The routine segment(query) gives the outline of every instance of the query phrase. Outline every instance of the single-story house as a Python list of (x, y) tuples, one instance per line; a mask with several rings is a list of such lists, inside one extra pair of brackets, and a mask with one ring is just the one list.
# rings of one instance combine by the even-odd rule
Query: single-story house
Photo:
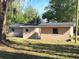
[(75, 24), (73, 23), (42, 23), (38, 25), (26, 25), (20, 24), (10, 25), (10, 30), (11, 28), (12, 34), (13, 32), (15, 36), (21, 36), (25, 39), (31, 38), (32, 39), (50, 39), (48, 40), (55, 39), (61, 39), (65, 40), (71, 38), (69, 37), (74, 35), (73, 30), (73, 29), (75, 26)]

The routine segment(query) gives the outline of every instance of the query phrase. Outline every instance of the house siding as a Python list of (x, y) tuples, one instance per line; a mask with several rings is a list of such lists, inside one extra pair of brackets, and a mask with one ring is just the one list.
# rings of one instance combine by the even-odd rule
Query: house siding
[[(59, 40), (64, 39), (65, 40), (70, 38), (68, 37), (73, 34), (73, 28), (74, 27), (50, 27), (48, 28), (41, 28), (41, 39), (47, 40), (54, 39)], [(53, 33), (53, 28), (57, 28), (58, 30), (58, 34), (53, 34), (52, 31)], [(72, 33), (72, 34), (71, 34), (71, 33)]]
[[(14, 31), (11, 31), (9, 34), (9, 36), (23, 36), (23, 28), (14, 28), (13, 27)], [(11, 30), (11, 29), (10, 28), (10, 30)]]
[(23, 33), (23, 38), (27, 39), (31, 37), (36, 38), (37, 38), (38, 34), (40, 37), (40, 28), (27, 28), (28, 29), (30, 30), (27, 32), (25, 30), (26, 28), (24, 28)]
[[(66, 40), (66, 39), (69, 39), (69, 37), (70, 35), (73, 36), (73, 26), (72, 27), (41, 27), (41, 28), (35, 28), (33, 27), (33, 28), (15, 28), (14, 34), (15, 33), (16, 36), (19, 35), (19, 36), (22, 35), (24, 39), (28, 39), (28, 38), (33, 35), (33, 37), (37, 37), (37, 34), (41, 37), (42, 40), (52, 40), (52, 39), (55, 39), (55, 40)], [(53, 29), (56, 28), (58, 29), (58, 34), (53, 34)], [(26, 32), (26, 29), (28, 29), (28, 32)], [(35, 36), (34, 33), (37, 33)], [(17, 33), (18, 33), (18, 34)], [(20, 34), (19, 34), (20, 33)]]

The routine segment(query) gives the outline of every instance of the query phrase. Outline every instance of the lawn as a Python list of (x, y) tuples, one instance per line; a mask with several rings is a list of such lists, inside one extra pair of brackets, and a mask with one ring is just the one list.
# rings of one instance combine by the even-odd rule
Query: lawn
[(1, 50), (0, 48), (0, 59), (79, 59), (79, 41), (76, 43), (73, 42), (75, 41), (67, 42), (63, 40), (64, 41), (58, 40), (53, 40), (49, 41), (45, 40), (41, 40), (27, 39), (25, 40), (21, 38), (12, 37), (8, 37), (8, 39), (12, 42), (9, 43), (9, 47), (6, 47), (11, 49), (7, 49)]

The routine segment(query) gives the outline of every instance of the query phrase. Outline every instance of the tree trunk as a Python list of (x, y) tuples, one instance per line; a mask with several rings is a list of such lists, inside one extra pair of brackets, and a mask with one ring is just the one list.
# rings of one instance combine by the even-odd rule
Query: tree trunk
[[(6, 6), (6, 10), (4, 12), (3, 30), (2, 33), (4, 33), (6, 35), (7, 34), (7, 9), (9, 8)], [(6, 4), (7, 5), (7, 4)]]
[[(6, 24), (6, 14), (7, 2), (6, 0), (2, 0), (1, 2), (0, 0), (0, 43), (4, 38), (3, 32), (5, 35), (4, 26), (5, 22)], [(4, 20), (5, 20), (5, 21), (4, 22)]]
[(4, 16), (1, 12), (0, 15), (0, 43), (1, 41), (3, 36), (2, 35), (2, 30), (3, 26)]

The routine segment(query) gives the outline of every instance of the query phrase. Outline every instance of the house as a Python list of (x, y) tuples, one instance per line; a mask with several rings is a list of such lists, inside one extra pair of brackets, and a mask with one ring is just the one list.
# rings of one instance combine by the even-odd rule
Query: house
[(69, 37), (74, 35), (73, 30), (73, 29), (75, 25), (74, 23), (42, 23), (38, 25), (29, 25), (19, 24), (11, 25), (10, 27), (13, 32), (15, 36), (21, 36), (25, 39), (31, 38), (32, 39), (49, 39), (47, 40), (56, 39), (60, 39), (58, 40), (62, 39), (65, 40), (71, 38)]

